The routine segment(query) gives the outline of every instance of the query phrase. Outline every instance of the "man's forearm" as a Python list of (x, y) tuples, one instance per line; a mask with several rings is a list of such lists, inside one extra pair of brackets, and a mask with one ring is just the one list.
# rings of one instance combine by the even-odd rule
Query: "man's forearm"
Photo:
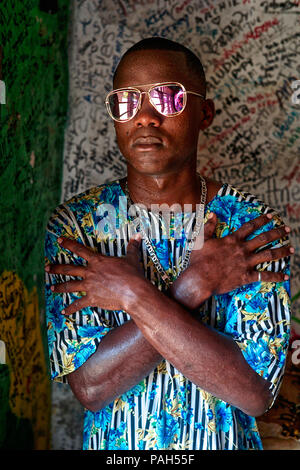
[(96, 351), (84, 364), (75, 371), (68, 375), (68, 380), (73, 392), (77, 398), (84, 406), (92, 411), (98, 411), (129, 390), (151, 373), (156, 366), (161, 362), (162, 357), (148, 341), (144, 337), (134, 321), (130, 320), (119, 327), (112, 330), (103, 338)]
[[(142, 280), (135, 287), (135, 300), (127, 306), (127, 310), (149, 343), (164, 357), (185, 376), (197, 385), (215, 396), (239, 408), (248, 414), (256, 416), (263, 413), (267, 408), (272, 397), (269, 391), (269, 383), (257, 374), (249, 365), (244, 358), (238, 346), (233, 339), (203, 324), (194, 318), (190, 313), (174, 300), (165, 296), (152, 285)], [(148, 309), (151, 304), (151, 311)]]
[[(72, 373), (68, 374), (68, 380), (73, 392), (79, 401), (87, 408), (93, 411), (97, 411), (113, 401), (121, 395), (129, 390), (152, 372), (158, 364), (162, 361), (163, 357), (148, 341), (143, 335), (133, 320), (130, 321), (111, 331), (103, 338), (96, 351), (82, 366)], [(180, 294), (177, 288), (176, 295), (176, 301), (180, 301)], [(169, 296), (175, 296), (175, 292), (170, 291)], [(185, 303), (189, 300), (185, 299)]]

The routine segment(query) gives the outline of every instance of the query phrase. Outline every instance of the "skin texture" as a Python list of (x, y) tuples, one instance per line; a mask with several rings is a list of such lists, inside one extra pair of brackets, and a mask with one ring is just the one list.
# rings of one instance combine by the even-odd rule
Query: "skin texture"
[[(88, 263), (87, 267), (67, 265), (47, 266), (49, 272), (82, 277), (78, 280), (54, 285), (53, 292), (83, 291), (87, 294), (69, 306), (63, 313), (67, 315), (87, 306), (96, 306), (107, 309), (128, 311), (132, 320), (108, 333), (101, 342), (97, 350), (80, 368), (68, 375), (68, 381), (75, 395), (86, 408), (97, 411), (131, 388), (151, 372), (164, 357), (198, 386), (251, 415), (258, 416), (266, 410), (271, 400), (268, 382), (255, 373), (247, 363), (235, 342), (230, 338), (203, 324), (193, 316), (193, 310), (213, 295), (228, 292), (237, 287), (257, 280), (256, 264), (291, 255), (292, 248), (286, 247), (255, 254), (255, 250), (269, 242), (286, 236), (289, 229), (285, 227), (274, 229), (247, 242), (244, 238), (271, 220), (266, 216), (261, 216), (242, 227), (233, 234), (221, 239), (212, 239), (217, 219), (213, 214), (205, 226), (205, 241), (202, 249), (193, 251), (190, 265), (175, 282), (166, 296), (144, 278), (138, 263), (140, 238), (132, 239), (128, 245), (127, 256), (123, 258), (109, 257), (96, 253), (72, 240), (61, 239), (62, 246), (86, 259)], [(198, 134), (212, 123), (214, 112), (213, 102), (189, 95), (185, 111), (172, 119), (162, 116), (154, 109), (143, 94), (142, 108), (131, 121), (124, 123), (114, 123), (119, 146), (128, 163), (128, 187), (133, 200), (148, 206), (152, 203), (191, 204), (195, 207), (199, 200), (200, 189), (196, 171), (196, 157)], [(113, 88), (174, 80), (183, 83), (187, 90), (201, 92), (202, 86), (186, 67), (184, 58), (180, 52), (155, 51), (132, 52), (120, 65)], [(280, 282), (285, 279), (282, 273), (262, 272), (262, 281)], [(149, 136), (157, 137), (161, 142), (146, 147), (135, 142), (137, 138), (145, 138)], [(207, 180), (208, 195), (207, 202), (212, 199), (220, 187), (219, 183)], [(229, 267), (227, 261), (229, 253), (231, 261)], [(148, 88), (141, 86), (141, 91)]]

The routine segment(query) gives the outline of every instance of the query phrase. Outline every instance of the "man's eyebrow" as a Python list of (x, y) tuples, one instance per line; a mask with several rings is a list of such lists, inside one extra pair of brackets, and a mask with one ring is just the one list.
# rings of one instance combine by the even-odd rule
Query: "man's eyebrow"
[(157, 85), (172, 84), (182, 84), (181, 82), (177, 82), (175, 79), (174, 81), (170, 81), (156, 82), (143, 84), (129, 85), (118, 87), (113, 89), (131, 88), (148, 87)]
[(120, 86), (113, 89), (133, 88), (146, 87), (155, 85), (159, 83), (158, 81), (157, 83), (143, 84), (138, 84), (128, 85)]

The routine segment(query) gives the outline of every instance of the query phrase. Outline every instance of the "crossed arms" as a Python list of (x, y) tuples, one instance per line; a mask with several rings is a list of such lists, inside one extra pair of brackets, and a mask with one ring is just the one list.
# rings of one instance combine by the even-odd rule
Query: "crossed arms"
[[(253, 268), (261, 263), (289, 256), (292, 252), (289, 246), (255, 252), (258, 248), (287, 236), (287, 228), (282, 226), (259, 235), (251, 240), (245, 240), (250, 234), (271, 220), (266, 214), (245, 224), (234, 233), (221, 239), (212, 238), (216, 223), (215, 215), (205, 224), (205, 242), (202, 250), (193, 252), (189, 268), (175, 281), (167, 296), (145, 279), (138, 262), (139, 240), (130, 240), (125, 258), (103, 256), (70, 239), (62, 239), (61, 247), (75, 253), (87, 261), (87, 266), (61, 265), (48, 266), (48, 274), (74, 276), (82, 279), (53, 285), (53, 293), (85, 291), (86, 295), (73, 302), (63, 313), (67, 316), (87, 306), (98, 307), (109, 310), (124, 310), (131, 316), (131, 320), (107, 333), (93, 354), (78, 368), (66, 376), (74, 394), (85, 407), (93, 411), (98, 411), (138, 383), (152, 371), (165, 358), (190, 380), (203, 389), (253, 416), (261, 415), (268, 407), (272, 399), (270, 383), (253, 370), (243, 356), (239, 347), (233, 339), (207, 326), (193, 316), (193, 311), (211, 296), (231, 291), (237, 287), (257, 281), (257, 271)], [(263, 282), (281, 282), (286, 280), (284, 273), (265, 271), (261, 273)]]

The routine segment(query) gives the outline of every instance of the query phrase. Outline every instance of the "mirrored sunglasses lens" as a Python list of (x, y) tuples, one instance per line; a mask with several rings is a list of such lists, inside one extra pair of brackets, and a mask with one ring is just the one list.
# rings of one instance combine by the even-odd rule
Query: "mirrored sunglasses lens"
[(150, 91), (150, 95), (152, 103), (161, 114), (166, 115), (170, 115), (175, 114), (183, 110), (184, 104), (184, 91), (179, 85), (173, 84), (168, 84), (161, 86), (157, 86)]
[(124, 121), (132, 118), (135, 112), (138, 105), (139, 97), (139, 93), (129, 90), (122, 90), (124, 91), (115, 92), (110, 95), (108, 100), (111, 113), (114, 118), (119, 121)]

